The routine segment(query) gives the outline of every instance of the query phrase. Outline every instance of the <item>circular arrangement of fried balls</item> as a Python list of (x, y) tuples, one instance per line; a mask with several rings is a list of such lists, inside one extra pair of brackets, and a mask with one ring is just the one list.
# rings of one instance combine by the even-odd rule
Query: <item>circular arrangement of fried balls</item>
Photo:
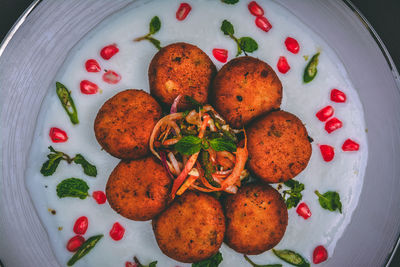
[(226, 200), (225, 212), (226, 220), (226, 230), (225, 243), (237, 252), (245, 254), (254, 255), (264, 252), (272, 248), (278, 244), (284, 235), (288, 221), (288, 214), (286, 205), (283, 199), (277, 190), (266, 184), (248, 184), (241, 187), (236, 194), (228, 196)]
[(257, 119), (247, 129), (249, 159), (248, 166), (251, 171), (262, 180), (269, 183), (274, 183), (283, 182), (293, 178), (306, 168), (311, 156), (312, 150), (307, 131), (301, 120), (294, 115), (284, 111), (275, 111)]
[[(148, 72), (150, 88), (150, 93), (160, 101), (167, 105), (171, 105), (176, 97), (180, 94), (189, 96), (203, 104), (208, 103), (209, 88), (212, 80), (216, 73), (216, 67), (206, 53), (196, 46), (185, 43), (175, 43), (162, 48), (153, 58), (150, 64)], [(187, 107), (187, 103), (178, 105), (180, 108)], [(185, 103), (184, 100), (179, 103)]]
[(210, 94), (210, 99), (212, 104), (218, 113), (223, 116), (230, 125), (234, 128), (240, 128), (248, 123), (255, 118), (263, 114), (280, 107), (282, 96), (282, 84), (274, 71), (267, 63), (252, 57), (246, 56), (233, 59), (223, 66), (216, 76), (213, 82)]
[(140, 90), (130, 89), (117, 94), (105, 102), (97, 114), (94, 124), (95, 136), (102, 148), (115, 157), (123, 159), (137, 159), (146, 155), (150, 152), (149, 147), (149, 141), (151, 133), (155, 125), (161, 117), (162, 112), (160, 106), (155, 99), (145, 92)]
[(173, 202), (170, 207), (153, 220), (153, 228), (158, 245), (164, 254), (178, 261), (189, 263), (198, 262), (209, 258), (217, 253), (224, 239), (225, 227), (225, 219), (221, 205), (215, 198), (204, 193), (188, 191)]
[(156, 162), (152, 156), (130, 161), (121, 161), (114, 169), (110, 176), (106, 186), (106, 193), (107, 199), (111, 207), (119, 214), (129, 219), (137, 221), (143, 221), (150, 220), (164, 210), (168, 202), (172, 182), (160, 163)]

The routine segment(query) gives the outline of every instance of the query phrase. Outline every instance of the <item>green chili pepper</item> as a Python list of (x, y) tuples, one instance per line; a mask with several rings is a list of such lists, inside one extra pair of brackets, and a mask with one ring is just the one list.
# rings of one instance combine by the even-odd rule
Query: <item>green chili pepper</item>
[(320, 52), (318, 52), (313, 56), (307, 65), (304, 71), (303, 79), (304, 83), (308, 83), (312, 81), (315, 77), (317, 74), (318, 56), (319, 58)]
[(293, 251), (289, 250), (278, 250), (272, 249), (273, 253), (279, 258), (282, 260), (295, 266), (304, 267), (309, 267), (310, 265), (310, 263), (299, 254)]
[(102, 234), (100, 235), (93, 236), (86, 240), (71, 258), (67, 263), (68, 266), (72, 266), (74, 264), (88, 253), (90, 252), (90, 250), (94, 248), (94, 247), (97, 243), (103, 236)]
[(215, 167), (212, 164), (209, 159), (209, 154), (208, 152), (203, 150), (202, 152), (201, 150), (200, 160), (202, 165), (204, 169), (204, 175), (207, 180), (212, 186), (216, 187), (220, 187), (220, 186), (217, 182), (216, 183), (212, 177), (212, 173), (215, 171)]
[(79, 123), (77, 111), (73, 100), (71, 96), (71, 92), (62, 84), (58, 82), (56, 82), (56, 92), (58, 96), (63, 107), (70, 118), (70, 119), (73, 124), (77, 124)]

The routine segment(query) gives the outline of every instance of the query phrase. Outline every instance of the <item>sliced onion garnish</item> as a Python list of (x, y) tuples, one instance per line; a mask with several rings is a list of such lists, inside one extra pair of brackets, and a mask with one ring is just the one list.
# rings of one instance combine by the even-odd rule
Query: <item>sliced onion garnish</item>
[(216, 171), (215, 173), (219, 175), (226, 175), (231, 173), (232, 171), (232, 169), (224, 171)]
[(238, 190), (237, 186), (233, 185), (231, 185), (224, 189), (224, 191), (229, 193), (236, 194)]
[(178, 161), (176, 159), (173, 153), (171, 152), (168, 153), (168, 158), (169, 158), (171, 162), (173, 167), (174, 167), (176, 173), (180, 174), (181, 173), (181, 169), (179, 167)]
[(178, 104), (180, 100), (182, 97), (181, 93), (180, 95), (177, 96), (173, 102), (172, 106), (171, 104), (170, 114), (176, 113), (177, 112)]
[(160, 152), (161, 161), (164, 168), (172, 180), (173, 178), (174, 180), (174, 177), (169, 168), (167, 163), (166, 156), (165, 152)]

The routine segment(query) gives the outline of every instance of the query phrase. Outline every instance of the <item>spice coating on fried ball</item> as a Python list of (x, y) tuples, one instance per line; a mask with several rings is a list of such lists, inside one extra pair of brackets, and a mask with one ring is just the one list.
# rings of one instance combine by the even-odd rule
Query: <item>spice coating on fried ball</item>
[(252, 57), (246, 56), (233, 59), (223, 66), (216, 76), (213, 82), (210, 94), (210, 99), (212, 104), (218, 113), (222, 115), (233, 128), (240, 128), (248, 123), (255, 118), (263, 114), (280, 107), (282, 96), (282, 84), (274, 71), (267, 63)]
[(115, 157), (123, 159), (135, 159), (143, 157), (149, 153), (149, 142), (151, 133), (155, 125), (160, 118), (162, 113), (161, 108), (157, 101), (147, 93), (143, 91), (134, 89), (130, 89), (117, 94), (105, 102), (97, 114), (94, 124), (94, 129), (96, 138), (102, 148)]
[(111, 207), (119, 214), (129, 219), (137, 221), (143, 221), (150, 220), (164, 210), (168, 202), (172, 182), (160, 163), (156, 162), (152, 156), (130, 161), (121, 161), (114, 169), (110, 176), (106, 186), (106, 193), (107, 199)]
[(278, 191), (266, 184), (248, 184), (241, 187), (236, 194), (228, 196), (225, 202), (226, 230), (225, 243), (237, 252), (245, 254), (254, 255), (264, 252), (272, 248), (278, 244), (284, 235), (288, 221), (288, 214), (286, 205)]
[(156, 240), (163, 253), (177, 261), (189, 263), (201, 261), (215, 255), (218, 251), (224, 239), (225, 227), (225, 219), (221, 205), (214, 197), (203, 193), (187, 191), (173, 202), (170, 207), (153, 220), (153, 228)]
[(269, 183), (274, 183), (283, 182), (293, 178), (306, 168), (311, 156), (312, 150), (307, 131), (301, 120), (294, 115), (284, 111), (275, 111), (257, 119), (247, 128), (249, 160), (248, 167), (256, 176)]
[[(180, 94), (189, 96), (203, 104), (208, 103), (209, 88), (212, 80), (216, 73), (216, 68), (209, 56), (196, 46), (185, 43), (174, 43), (163, 48), (155, 55), (150, 64), (148, 72), (150, 88), (151, 94), (164, 104), (171, 105), (176, 97)], [(178, 107), (188, 107), (183, 99)]]

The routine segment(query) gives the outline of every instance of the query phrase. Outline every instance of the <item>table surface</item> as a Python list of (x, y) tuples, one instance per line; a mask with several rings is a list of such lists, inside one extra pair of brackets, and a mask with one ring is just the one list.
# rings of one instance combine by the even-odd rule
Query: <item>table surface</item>
[[(400, 69), (400, 35), (398, 29), (400, 25), (400, 1), (396, 0), (387, 0), (383, 1), (377, 0), (351, 0), (372, 25), (383, 41), (399, 71)], [(32, 0), (0, 0), (0, 40), (2, 40), (14, 23), (27, 7), (31, 4)], [(398, 250), (390, 266), (393, 267), (400, 266), (400, 250)]]

